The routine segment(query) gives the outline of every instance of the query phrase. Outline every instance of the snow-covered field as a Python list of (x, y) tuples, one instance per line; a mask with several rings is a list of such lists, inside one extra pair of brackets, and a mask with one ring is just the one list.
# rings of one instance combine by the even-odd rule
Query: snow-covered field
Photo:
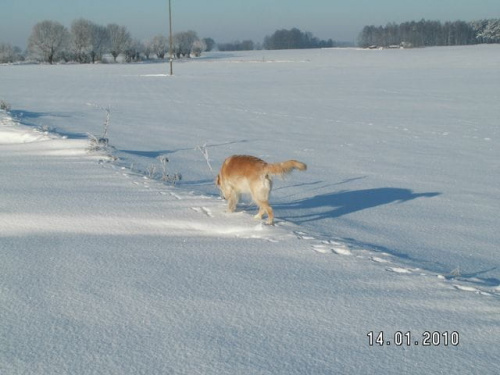
[[(500, 46), (371, 51), (350, 49), (216, 53), (174, 65), (174, 76), (167, 76), (167, 64), (108, 65), (0, 66), (0, 99), (11, 104), (10, 112), (0, 111), (0, 374), (414, 374), (500, 374), (498, 343), (500, 332), (500, 163)], [(213, 181), (224, 158), (232, 154), (252, 154), (273, 162), (294, 158), (308, 164), (308, 170), (275, 182), (271, 200), (278, 223), (270, 227), (252, 219), (257, 208), (246, 200), (235, 214), (228, 214)], [(108, 137), (113, 160), (101, 152), (89, 152), (88, 133), (101, 135), (108, 105), (111, 109)], [(181, 173), (184, 178), (174, 186), (162, 182), (161, 156), (169, 157), (168, 174)], [(378, 344), (379, 333), (384, 332), (384, 346)]]

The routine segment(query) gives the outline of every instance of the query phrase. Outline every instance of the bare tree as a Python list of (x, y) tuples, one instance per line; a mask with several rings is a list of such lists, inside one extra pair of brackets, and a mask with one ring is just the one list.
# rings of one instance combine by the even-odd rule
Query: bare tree
[(168, 38), (162, 35), (158, 35), (153, 38), (153, 39), (150, 45), (151, 45), (152, 52), (156, 54), (158, 58), (163, 59), (164, 59), (165, 55), (168, 51), (168, 45), (169, 43)]
[(186, 32), (181, 32), (174, 35), (174, 49), (175, 55), (179, 58), (182, 56), (189, 58), (192, 51), (192, 48), (195, 41), (199, 40), (196, 31), (188, 31)]
[(90, 53), (91, 57), (92, 63), (95, 63), (96, 59), (101, 59), (104, 52), (109, 48), (110, 44), (110, 37), (108, 29), (104, 26), (93, 24), (92, 31), (92, 49)]
[(93, 23), (89, 21), (82, 18), (72, 22), (71, 28), (72, 44), (72, 48), (76, 58), (78, 62), (85, 63), (90, 61), (90, 54), (93, 49), (92, 43)]
[(203, 40), (206, 46), (206, 51), (212, 51), (216, 46), (216, 42), (211, 38), (204, 38)]
[(107, 27), (109, 33), (110, 43), (110, 52), (113, 56), (115, 63), (118, 56), (123, 53), (128, 49), (132, 42), (130, 34), (124, 26), (120, 26), (116, 24), (109, 24)]
[(0, 43), (0, 63), (10, 63), (22, 60), (23, 59), (22, 54), (22, 52), (19, 47), (14, 47), (9, 44), (4, 43)]
[(154, 52), (153, 47), (152, 48), (153, 42), (151, 41), (147, 41), (144, 43), (144, 47), (143, 52), (147, 60), (149, 60), (151, 56)]
[(202, 40), (197, 40), (193, 42), (193, 43), (191, 51), (196, 57), (198, 57), (202, 54), (201, 53), (205, 51), (207, 47), (206, 46), (205, 42)]
[(96, 58), (101, 58), (103, 54), (110, 45), (109, 39), (109, 33), (106, 27), (96, 24), (91, 21), (84, 19), (74, 20), (71, 26), (71, 43), (74, 56), (79, 63), (86, 63), (90, 62), (95, 63)]
[(53, 21), (45, 21), (38, 23), (34, 26), (28, 42), (28, 48), (30, 52), (40, 57), (44, 60), (52, 64), (57, 53), (61, 52), (65, 48), (67, 47), (70, 39), (70, 35), (67, 29), (60, 23)]
[(141, 41), (137, 40), (132, 40), (128, 47), (125, 51), (125, 57), (127, 62), (138, 61), (140, 61), (141, 57), (141, 55), (145, 49), (144, 45)]

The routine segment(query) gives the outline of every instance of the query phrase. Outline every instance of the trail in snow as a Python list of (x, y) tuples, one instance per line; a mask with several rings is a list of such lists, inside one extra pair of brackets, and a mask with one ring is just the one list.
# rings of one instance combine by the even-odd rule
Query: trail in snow
[[(399, 259), (391, 255), (373, 251), (373, 249), (355, 247), (338, 239), (316, 239), (315, 235), (295, 229), (295, 225), (285, 220), (278, 220), (274, 228), (262, 223), (252, 223), (250, 219), (253, 215), (248, 215), (242, 220), (242, 211), (235, 214), (225, 212), (224, 205), (220, 200), (212, 197), (189, 194), (179, 189), (169, 187), (160, 181), (146, 177), (145, 175), (108, 162), (107, 155), (90, 155), (101, 163), (106, 160), (104, 167), (117, 175), (122, 176), (135, 186), (148, 192), (155, 191), (165, 198), (168, 194), (173, 200), (171, 204), (186, 211), (179, 217), (173, 220), (139, 220), (128, 217), (107, 217), (105, 225), (94, 217), (71, 218), (81, 234), (89, 234), (98, 233), (104, 226), (108, 232), (117, 235), (127, 235), (132, 227), (134, 232), (139, 231), (142, 235), (155, 234), (163, 230), (180, 231), (180, 235), (190, 234), (205, 236), (223, 236), (259, 239), (272, 242), (279, 242), (281, 238), (295, 237), (306, 242), (313, 251), (319, 254), (329, 254), (345, 256), (354, 256), (361, 259), (367, 259), (384, 267), (386, 271), (401, 274), (427, 276), (432, 276), (441, 281), (454, 282), (453, 287), (461, 291), (475, 292), (484, 295), (500, 297), (500, 286), (486, 284), (479, 279), (464, 278), (459, 275), (443, 275), (398, 265)], [(89, 153), (86, 149), (86, 141), (75, 141), (56, 134), (21, 128), (9, 115), (4, 114), (0, 120), (0, 144), (21, 144), (54, 140), (65, 141), (54, 149), (49, 147), (43, 152), (48, 155), (61, 156), (68, 155), (89, 157)], [(64, 231), (70, 217), (59, 216), (51, 217), (45, 214), (35, 215), (9, 215), (11, 223), (4, 231), (4, 235), (21, 235), (31, 233), (47, 233)], [(187, 215), (188, 209), (202, 215), (195, 217)], [(206, 206), (192, 206), (190, 202), (198, 203), (202, 199)], [(232, 223), (237, 217), (239, 225)], [(389, 268), (388, 264), (396, 264)]]

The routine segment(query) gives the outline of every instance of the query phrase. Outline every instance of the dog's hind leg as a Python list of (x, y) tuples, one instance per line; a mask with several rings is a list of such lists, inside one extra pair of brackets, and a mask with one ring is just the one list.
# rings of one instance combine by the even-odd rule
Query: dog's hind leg
[(257, 201), (258, 207), (259, 205), (259, 210), (258, 214), (253, 217), (256, 219), (262, 219), (265, 213), (266, 215), (267, 213), (268, 218), (266, 223), (270, 225), (274, 224), (274, 215), (273, 210), (269, 204), (268, 201)]
[(259, 211), (254, 217), (254, 219), (258, 220), (262, 219), (264, 214), (265, 214), (266, 211), (265, 210), (262, 206), (259, 206)]
[(269, 198), (270, 192), (272, 188), (272, 181), (267, 174), (261, 181), (261, 183), (253, 185), (251, 188), (252, 197), (259, 208), (258, 214), (254, 216), (257, 219), (261, 219), (266, 213), (268, 217), (267, 224), (273, 224), (274, 218), (273, 211), (269, 204)]

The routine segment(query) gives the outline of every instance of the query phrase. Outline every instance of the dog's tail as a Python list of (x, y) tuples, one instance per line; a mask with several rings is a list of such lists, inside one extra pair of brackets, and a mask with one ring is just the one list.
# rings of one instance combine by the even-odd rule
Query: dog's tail
[(307, 165), (301, 162), (294, 160), (289, 160), (280, 163), (268, 164), (266, 166), (266, 172), (271, 175), (278, 175), (283, 176), (289, 173), (295, 169), (302, 171), (304, 171), (307, 169)]

